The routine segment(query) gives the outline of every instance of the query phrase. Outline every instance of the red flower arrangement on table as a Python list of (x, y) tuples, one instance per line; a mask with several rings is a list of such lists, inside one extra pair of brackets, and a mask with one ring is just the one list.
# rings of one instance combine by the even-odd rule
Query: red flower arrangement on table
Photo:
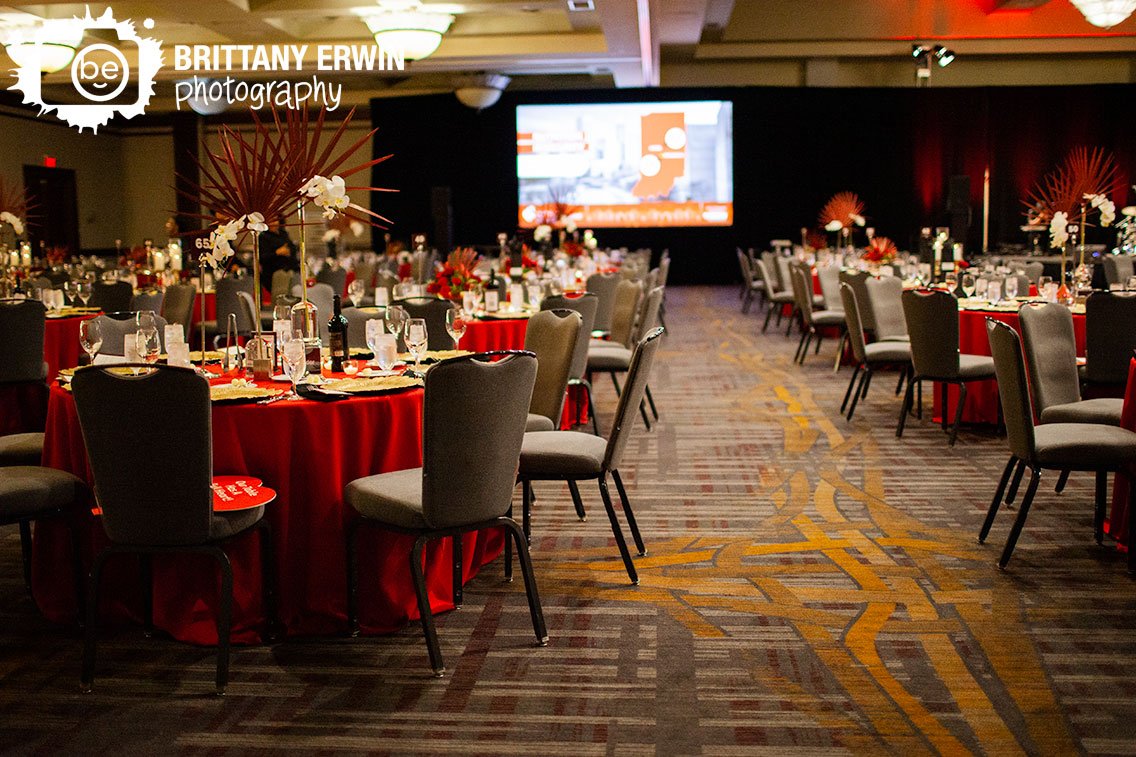
[(583, 245), (573, 240), (566, 240), (563, 245), (562, 248), (565, 254), (572, 258), (578, 258), (586, 254), (587, 250)]
[(860, 258), (866, 262), (873, 263), (884, 264), (892, 262), (897, 256), (897, 248), (894, 242), (886, 237), (880, 236), (876, 236), (869, 240), (865, 249)]
[(474, 273), (474, 268), (478, 255), (472, 248), (457, 248), (447, 258), (446, 262), (436, 274), (434, 280), (427, 285), (427, 292), (448, 300), (460, 302), (464, 291), (472, 291), (480, 287), (482, 282)]
[[(523, 274), (527, 274), (533, 272), (539, 275), (541, 271), (541, 267), (537, 260), (530, 255), (527, 246), (522, 249), (520, 265)], [(503, 273), (509, 273), (512, 267), (510, 258), (503, 255), (501, 259), (500, 271)]]

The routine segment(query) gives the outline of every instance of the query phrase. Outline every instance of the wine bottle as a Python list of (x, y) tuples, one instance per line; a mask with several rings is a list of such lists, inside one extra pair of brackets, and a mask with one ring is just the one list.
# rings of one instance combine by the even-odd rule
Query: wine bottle
[(485, 286), (484, 306), (486, 312), (492, 313), (498, 311), (499, 301), (499, 285), (496, 272), (497, 264), (490, 266), (490, 276)]
[(337, 293), (333, 298), (333, 314), (329, 320), (328, 324), (331, 364), (331, 372), (343, 372), (345, 364), (348, 359), (348, 340), (347, 335), (348, 321), (341, 311), (341, 298)]

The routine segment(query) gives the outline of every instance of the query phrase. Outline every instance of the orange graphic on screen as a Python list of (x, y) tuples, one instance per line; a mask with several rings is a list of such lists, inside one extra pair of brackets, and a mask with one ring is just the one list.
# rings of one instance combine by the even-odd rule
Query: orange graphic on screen
[(683, 112), (675, 113), (654, 113), (643, 116), (641, 120), (642, 138), (642, 153), (639, 166), (640, 178), (631, 191), (635, 196), (645, 200), (654, 197), (666, 197), (674, 186), (675, 180), (685, 173), (685, 165), (687, 137)]

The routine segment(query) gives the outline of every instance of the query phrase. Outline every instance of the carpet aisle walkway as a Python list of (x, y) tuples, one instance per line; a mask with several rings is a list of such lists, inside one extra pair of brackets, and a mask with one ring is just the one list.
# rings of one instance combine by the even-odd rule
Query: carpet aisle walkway
[[(449, 674), (431, 679), (418, 625), (386, 638), (290, 640), (275, 646), (236, 649), (228, 697), (209, 697), (214, 651), (143, 638), (139, 628), (109, 633), (100, 647), (98, 687), (90, 697), (78, 694), (78, 633), (45, 624), (22, 589), (16, 529), (0, 531), (0, 750), (12, 753), (366, 752), (399, 754), (706, 755), (889, 753), (1134, 754), (1136, 746), (1136, 583), (1125, 574), (1123, 555), (1092, 542), (1092, 476), (1076, 474), (1059, 497), (1047, 475), (1008, 572), (994, 566), (1012, 515), (1002, 512), (985, 547), (974, 539), (1006, 457), (1005, 442), (987, 429), (965, 429), (953, 450), (937, 425), (912, 419), (902, 441), (893, 436), (899, 404), (892, 377), (880, 376), (851, 424), (837, 413), (850, 372), (832, 373), (833, 340), (801, 368), (791, 363), (797, 337), (760, 333), (761, 315), (740, 315), (736, 288), (673, 288), (668, 294), (668, 332), (651, 384), (663, 420), (649, 433), (637, 422), (623, 471), (650, 554), (637, 560), (642, 585), (628, 586), (594, 484), (580, 485), (591, 517), (579, 523), (563, 485), (538, 483), (532, 547), (551, 643), (534, 649), (521, 582), (502, 584), (497, 561), (466, 588), (464, 609), (438, 617)], [(609, 427), (616, 395), (603, 377), (595, 387), (602, 428)]]

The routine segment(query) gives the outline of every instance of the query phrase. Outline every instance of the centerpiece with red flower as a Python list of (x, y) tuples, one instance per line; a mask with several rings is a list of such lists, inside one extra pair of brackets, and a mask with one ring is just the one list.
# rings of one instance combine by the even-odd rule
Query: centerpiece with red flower
[(876, 264), (884, 264), (891, 263), (896, 258), (898, 250), (896, 245), (893, 241), (886, 237), (880, 236), (875, 236), (867, 242), (865, 250), (861, 255), (861, 259), (869, 263)]
[(821, 210), (818, 216), (818, 221), (825, 231), (835, 233), (837, 237), (837, 246), (838, 253), (842, 243), (851, 246), (851, 232), (853, 226), (863, 227), (867, 223), (863, 214), (864, 204), (853, 191), (844, 191), (836, 194), (828, 200)]
[(434, 280), (427, 285), (427, 291), (443, 299), (460, 302), (463, 292), (477, 290), (483, 282), (473, 272), (479, 255), (471, 248), (456, 248), (447, 258), (443, 266), (436, 272)]

